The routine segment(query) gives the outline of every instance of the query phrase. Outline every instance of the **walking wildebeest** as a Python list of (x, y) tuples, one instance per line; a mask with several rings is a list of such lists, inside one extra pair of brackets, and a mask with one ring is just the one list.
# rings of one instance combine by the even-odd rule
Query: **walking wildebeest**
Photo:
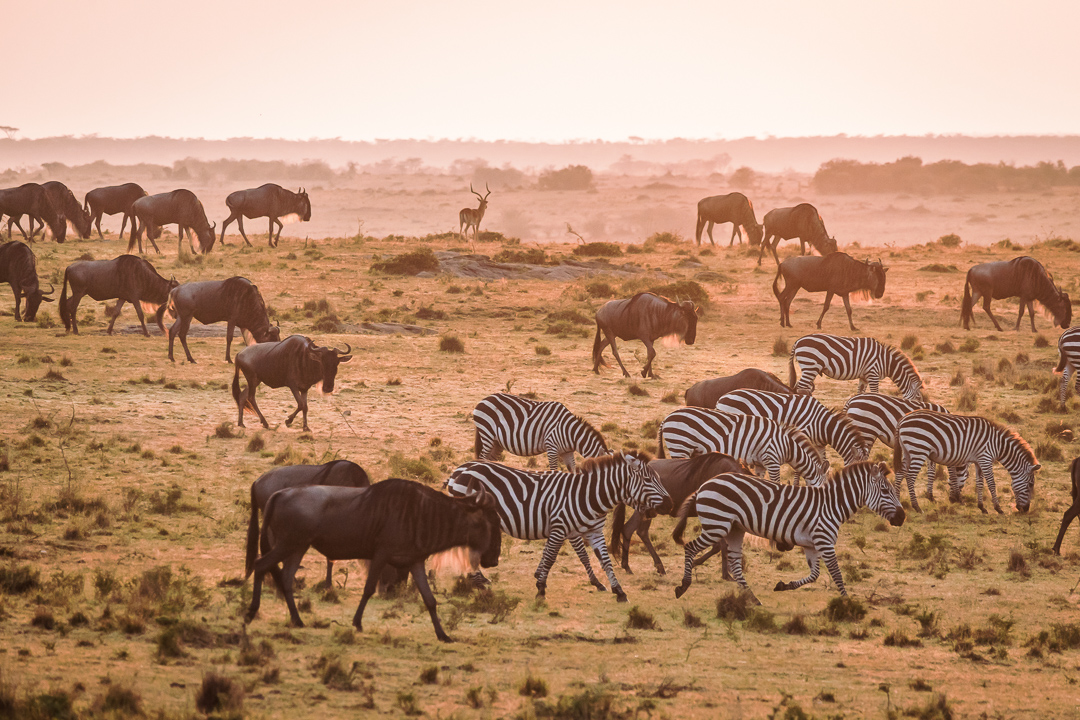
[[(790, 305), (800, 288), (812, 292), (826, 292), (823, 310), (817, 322), (817, 328), (821, 329), (822, 321), (829, 308), (834, 294), (842, 298), (851, 330), (858, 331), (853, 323), (849, 296), (851, 292), (860, 292), (879, 300), (885, 292), (887, 270), (880, 261), (858, 261), (845, 253), (833, 252), (823, 257), (807, 256), (788, 258), (779, 265), (773, 284), (773, 292), (780, 304), (781, 327), (792, 327), (790, 319)], [(785, 286), (782, 292), (777, 285), (782, 274)]]
[[(163, 225), (174, 223), (178, 224), (178, 254), (182, 252), (182, 242), (185, 229), (187, 231), (192, 252), (209, 253), (216, 240), (216, 223), (212, 226), (207, 219), (203, 206), (194, 193), (186, 189), (178, 189), (173, 191), (139, 198), (132, 204), (133, 220), (133, 233), (126, 251), (130, 254), (138, 241), (139, 252), (143, 254), (142, 239), (142, 231), (146, 230), (149, 241), (160, 255), (160, 250), (156, 244), (155, 239), (160, 236)], [(195, 238), (196, 234), (200, 244), (200, 250), (195, 250)]]
[(837, 244), (835, 238), (829, 237), (819, 213), (815, 207), (808, 203), (802, 203), (794, 207), (773, 209), (764, 215), (764, 237), (759, 254), (758, 264), (759, 266), (766, 248), (773, 254), (775, 260), (779, 266), (777, 251), (779, 241), (800, 238), (801, 255), (806, 255), (806, 244), (810, 244), (823, 256), (837, 251)]
[(64, 183), (57, 181), (49, 181), (42, 184), (47, 196), (57, 215), (63, 215), (73, 226), (81, 239), (89, 239), (91, 232), (90, 215), (77, 200), (73, 193)]
[[(123, 255), (111, 260), (89, 261), (79, 261), (69, 265), (65, 271), (59, 306), (60, 315), (67, 329), (79, 335), (77, 311), (81, 299), (88, 294), (95, 301), (118, 300), (114, 308), (106, 308), (106, 315), (111, 317), (106, 333), (112, 334), (114, 325), (125, 302), (131, 303), (137, 314), (145, 336), (149, 336), (144, 315), (144, 305), (154, 306), (156, 324), (164, 335), (163, 316), (166, 310), (170, 291), (179, 285), (175, 278), (168, 280), (161, 276), (147, 260), (131, 255)], [(70, 299), (68, 295), (68, 286), (72, 289)]]
[(169, 328), (169, 359), (174, 360), (173, 350), (175, 340), (178, 335), (189, 362), (195, 363), (185, 340), (193, 318), (204, 324), (227, 321), (226, 346), (225, 359), (231, 364), (231, 345), (234, 327), (240, 328), (249, 344), (253, 340), (258, 343), (280, 340), (280, 328), (270, 324), (264, 300), (255, 285), (245, 278), (237, 276), (223, 280), (186, 283), (175, 288), (169, 293), (169, 308), (176, 320)]
[(756, 246), (761, 243), (763, 235), (763, 226), (757, 222), (751, 201), (742, 193), (735, 192), (725, 195), (707, 197), (699, 201), (697, 208), (696, 244), (701, 246), (702, 229), (706, 229), (711, 244), (715, 246), (713, 235), (714, 224), (730, 222), (734, 225), (729, 247), (733, 244), (736, 234), (742, 244), (741, 226), (747, 230), (749, 246)]
[[(260, 382), (271, 388), (290, 387), (298, 407), (285, 421), (286, 427), (290, 426), (298, 413), (303, 413), (303, 431), (309, 431), (307, 416), (308, 410), (307, 393), (310, 387), (321, 382), (322, 392), (332, 394), (339, 363), (351, 361), (351, 347), (347, 343), (345, 351), (315, 345), (308, 337), (293, 335), (280, 342), (265, 342), (247, 347), (237, 354), (231, 393), (238, 406), (238, 427), (244, 427), (244, 410), (249, 408), (257, 414), (264, 428), (270, 428), (255, 400), (255, 391)], [(242, 371), (248, 386), (241, 392), (239, 377)]]
[(991, 300), (1018, 297), (1020, 301), (1019, 313), (1014, 330), (1018, 330), (1026, 307), (1030, 318), (1032, 331), (1035, 331), (1033, 302), (1037, 300), (1053, 315), (1055, 323), (1066, 329), (1070, 326), (1072, 317), (1070, 296), (1055, 285), (1048, 271), (1034, 257), (1022, 256), (1009, 261), (999, 261), (978, 264), (969, 269), (966, 277), (960, 317), (964, 328), (968, 329), (974, 320), (973, 307), (982, 297), (984, 310), (998, 331), (1003, 330), (990, 309)]
[[(311, 216), (311, 205), (306, 191), (301, 188), (295, 193), (272, 183), (267, 183), (258, 188), (236, 191), (228, 195), (226, 202), (231, 214), (223, 223), (220, 242), (224, 247), (226, 230), (230, 222), (237, 221), (239, 230), (246, 244), (251, 246), (243, 227), (243, 218), (253, 219), (260, 217), (269, 217), (268, 243), (270, 247), (276, 247), (279, 243), (283, 224), (279, 218), (283, 216), (295, 215), (305, 222), (309, 221)], [(276, 240), (274, 234), (274, 226), (275, 222), (278, 226)]]
[[(312, 546), (330, 560), (357, 559), (370, 561), (364, 592), (353, 620), (354, 627), (361, 632), (363, 612), (386, 566), (410, 572), (428, 610), (439, 641), (451, 642), (436, 614), (436, 602), (426, 579), (425, 562), (429, 556), (454, 548), (466, 547), (473, 562), (485, 568), (497, 567), (503, 538), (493, 499), (478, 484), (472, 496), (454, 499), (417, 482), (393, 478), (362, 488), (314, 486), (284, 489), (272, 495), (266, 507), (261, 542), (270, 549), (255, 562), (252, 600), (245, 618), (249, 623), (259, 610), (263, 574), (278, 572), (293, 626), (303, 627), (293, 596), (294, 576), (305, 553)], [(280, 572), (276, 568), (280, 561), (284, 564)]]
[[(259, 512), (265, 512), (266, 505), (273, 493), (286, 488), (315, 486), (313, 485), (364, 488), (371, 484), (367, 473), (357, 464), (347, 460), (336, 460), (320, 465), (296, 465), (273, 468), (262, 475), (252, 483), (250, 491), (251, 509), (247, 536), (245, 573), (251, 575), (259, 548)], [(332, 587), (332, 576), (333, 560), (328, 559), (325, 582), (327, 587)]]
[(118, 236), (121, 241), (124, 230), (130, 218), (132, 225), (131, 231), (134, 235), (135, 221), (132, 207), (135, 201), (149, 194), (137, 183), (127, 183), (122, 185), (97, 188), (88, 192), (85, 197), (85, 208), (90, 217), (92, 223), (96, 225), (100, 238), (104, 239), (101, 227), (102, 216), (122, 213), (122, 225)]
[[(11, 286), (15, 300), (14, 318), (16, 322), (23, 321), (34, 321), (41, 302), (54, 302), (53, 298), (46, 296), (54, 290), (52, 284), (46, 294), (40, 288), (36, 268), (36, 260), (33, 252), (27, 244), (17, 241), (12, 241), (0, 245), (0, 283), (7, 282)], [(21, 302), (23, 297), (27, 298), (25, 313), (20, 317)]]
[[(459, 238), (467, 238), (469, 227), (474, 228), (473, 242), (478, 241), (479, 227), (485, 213), (488, 202), (487, 198), (491, 192), (486, 182), (485, 186), (486, 194), (482, 196), (474, 190), (470, 183), (470, 192), (476, 195), (479, 200), (479, 205), (477, 209), (469, 208), (464, 208), (459, 211)], [(464, 234), (461, 232), (464, 228)]]
[(652, 371), (652, 363), (656, 354), (652, 343), (659, 338), (673, 335), (688, 345), (693, 345), (695, 341), (699, 308), (690, 301), (675, 302), (648, 292), (635, 294), (631, 299), (613, 300), (603, 305), (596, 313), (597, 327), (592, 354), (594, 364), (593, 371), (598, 374), (600, 365), (607, 367), (602, 355), (604, 348), (609, 345), (625, 377), (630, 377), (618, 353), (615, 340), (640, 340), (645, 345), (647, 352), (647, 361), (641, 372), (642, 377), (658, 377)]
[(684, 396), (686, 405), (711, 409), (715, 408), (717, 400), (724, 395), (738, 389), (752, 389), (791, 394), (792, 390), (777, 377), (773, 374), (759, 369), (744, 369), (735, 375), (700, 381), (686, 390)]
[[(8, 214), (8, 237), (11, 238), (13, 224), (18, 227), (27, 242), (32, 242), (36, 233), (34, 226), (36, 220), (43, 229), (46, 225), (52, 232), (57, 243), (65, 242), (67, 221), (65, 216), (57, 213), (44, 187), (37, 183), (27, 183), (18, 187), (0, 190), (0, 216)], [(25, 215), (29, 217), (29, 235), (22, 227), (19, 221)]]
[(1066, 532), (1072, 521), (1080, 515), (1080, 457), (1076, 457), (1072, 462), (1070, 466), (1071, 480), (1071, 494), (1072, 502), (1069, 508), (1064, 513), (1059, 532), (1052, 550), (1056, 555), (1060, 555), (1060, 549)]

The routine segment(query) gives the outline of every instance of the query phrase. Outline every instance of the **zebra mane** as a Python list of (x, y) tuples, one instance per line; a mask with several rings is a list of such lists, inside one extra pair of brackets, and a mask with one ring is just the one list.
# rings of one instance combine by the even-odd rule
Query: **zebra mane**
[(878, 466), (885, 465), (883, 470), (887, 478), (890, 471), (885, 463), (869, 461), (869, 460), (849, 464), (839, 469), (831, 471), (827, 479), (827, 483), (834, 484), (842, 479), (854, 474), (863, 469), (872, 469), (873, 466)]
[(602, 433), (598, 430), (587, 420), (575, 414), (571, 413), (571, 415), (593, 435), (598, 439), (602, 447), (606, 449), (610, 449)]
[(817, 448), (804, 431), (796, 426), (785, 423), (777, 423), (782, 427), (788, 431), (797, 445), (803, 446), (804, 450), (808, 451), (810, 455), (819, 459), (824, 460), (825, 458), (822, 452)]
[(1033, 465), (1038, 463), (1035, 453), (1028, 442), (1014, 430), (988, 418), (984, 418), (990, 425), (995, 430), (1001, 434), (1007, 442), (1015, 442), (1031, 461)]
[(908, 367), (912, 372), (921, 385), (922, 381), (921, 375), (914, 363), (904, 352), (894, 346), (881, 343), (886, 353), (891, 360), (899, 365)]
[(632, 457), (644, 463), (648, 463), (652, 458), (649, 454), (642, 451), (635, 450), (631, 451), (625, 450), (612, 455), (583, 459), (578, 465), (579, 473), (588, 473), (603, 469), (614, 465), (623, 463), (626, 457)]

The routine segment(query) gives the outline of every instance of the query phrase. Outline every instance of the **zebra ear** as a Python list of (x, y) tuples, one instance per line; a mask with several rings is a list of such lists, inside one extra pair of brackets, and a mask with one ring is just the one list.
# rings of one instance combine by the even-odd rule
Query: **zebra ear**
[(889, 465), (885, 462), (881, 462), (877, 465), (885, 475), (888, 476), (890, 472)]
[(1041, 469), (1041, 464), (1037, 464), (1033, 466), (1032, 471), (1033, 472), (1037, 471)]

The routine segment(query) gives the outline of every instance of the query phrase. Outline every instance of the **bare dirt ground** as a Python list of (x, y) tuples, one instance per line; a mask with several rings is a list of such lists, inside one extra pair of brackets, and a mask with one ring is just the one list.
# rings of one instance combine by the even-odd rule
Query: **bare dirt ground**
[[(658, 577), (637, 544), (630, 559), (636, 573), (617, 572), (635, 607), (654, 618), (656, 630), (631, 623), (627, 606), (592, 590), (573, 555), (564, 551), (551, 577), (546, 603), (535, 604), (533, 574), (543, 546), (508, 539), (487, 604), (451, 593), (454, 577), (439, 575), (440, 614), (458, 643), (438, 643), (416, 594), (374, 599), (364, 633), (348, 627), (359, 598), (359, 566), (341, 562), (332, 593), (316, 590), (322, 558), (306, 559), (307, 588), (300, 592), (306, 629), (288, 629), (284, 601), (265, 595), (260, 616), (244, 630), (250, 582), (241, 584), (249, 483), (276, 464), (348, 457), (377, 479), (407, 475), (438, 484), (472, 453), (471, 409), (485, 394), (508, 389), (561, 401), (603, 430), (611, 445), (655, 450), (655, 426), (695, 380), (761, 367), (786, 377), (787, 353), (773, 354), (778, 338), (788, 343), (813, 330), (822, 297), (800, 295), (791, 309), (795, 329), (781, 330), (771, 288), (775, 267), (742, 248), (714, 250), (672, 243), (610, 261), (639, 267), (635, 275), (598, 272), (571, 281), (404, 277), (370, 272), (372, 262), (424, 246), (470, 251), (454, 239), (420, 241), (416, 237), (456, 226), (456, 213), (467, 201), (460, 179), (441, 176), (363, 179), (353, 188), (311, 188), (314, 221), (289, 227), (278, 249), (238, 250), (236, 236), (205, 259), (177, 259), (174, 241), (149, 259), (179, 280), (249, 276), (259, 287), (285, 332), (354, 348), (333, 396), (312, 395), (310, 434), (283, 426), (293, 405), (286, 391), (259, 391), (272, 429), (229, 436), (235, 409), (221, 333), (191, 338), (196, 364), (169, 363), (165, 338), (104, 334), (103, 304), (84, 300), (82, 336), (65, 335), (54, 304), (38, 324), (14, 323), (8, 294), (0, 317), (0, 666), (5, 696), (34, 706), (65, 697), (79, 713), (124, 715), (134, 702), (120, 703), (123, 689), (139, 695), (139, 707), (148, 714), (196, 716), (195, 696), (208, 672), (230, 678), (244, 693), (242, 714), (254, 717), (428, 714), (431, 717), (763, 717), (777, 708), (791, 718), (796, 706), (812, 716), (1071, 717), (1079, 712), (1080, 620), (1073, 590), (1080, 567), (1076, 531), (1066, 538), (1063, 558), (1049, 553), (1069, 494), (1068, 465), (1076, 446), (1060, 434), (1077, 421), (1075, 400), (1056, 413), (1056, 329), (1040, 314), (1037, 333), (1011, 330), (1016, 304), (995, 305), (1007, 329), (1002, 333), (980, 315), (968, 333), (957, 325), (964, 272), (973, 263), (1033, 253), (1075, 297), (1080, 276), (1075, 245), (1060, 240), (1078, 234), (1075, 195), (815, 198), (789, 179), (753, 195), (759, 218), (771, 207), (801, 200), (817, 203), (829, 228), (851, 254), (879, 256), (891, 268), (882, 301), (855, 301), (855, 322), (868, 334), (897, 345), (908, 337), (932, 399), (955, 407), (962, 393), (974, 398), (975, 411), (1013, 426), (1039, 450), (1042, 466), (1031, 512), (1021, 515), (1012, 506), (1004, 469), (997, 470), (1005, 515), (980, 515), (969, 485), (959, 506), (940, 499), (900, 528), (881, 528), (878, 517), (862, 512), (840, 531), (840, 558), (851, 592), (867, 614), (854, 621), (829, 619), (823, 611), (837, 593), (824, 577), (807, 589), (773, 594), (768, 588), (804, 573), (802, 554), (750, 548), (747, 576), (765, 609), (745, 620), (720, 619), (716, 601), (734, 588), (720, 580), (718, 563), (700, 568), (689, 594), (676, 602), (681, 550), (670, 539), (670, 521), (656, 521), (653, 533), (670, 574)], [(695, 201), (718, 192), (701, 181), (600, 178), (597, 193), (496, 192), (482, 228), (521, 238), (525, 246), (480, 243), (477, 253), (541, 245), (548, 255), (570, 257), (566, 221), (589, 239), (641, 244), (653, 231), (667, 230), (692, 238)], [(710, 295), (694, 347), (659, 347), (658, 380), (622, 379), (616, 371), (589, 372), (593, 326), (555, 325), (547, 315), (563, 309), (589, 317), (611, 297), (676, 280), (697, 281)], [(64, 267), (82, 255), (111, 258), (123, 250), (115, 240), (37, 243), (38, 269), (58, 290)], [(398, 323), (456, 335), (466, 352), (439, 351), (439, 336), (325, 331), (321, 327)], [(830, 407), (856, 391), (853, 383), (818, 381), (818, 397)], [(619, 346), (631, 372), (641, 369), (644, 353), (639, 343)], [(834, 303), (823, 330), (846, 335), (842, 306)], [(199, 189), (208, 209), (233, 188)], [(965, 245), (949, 249), (933, 241), (956, 232)]]

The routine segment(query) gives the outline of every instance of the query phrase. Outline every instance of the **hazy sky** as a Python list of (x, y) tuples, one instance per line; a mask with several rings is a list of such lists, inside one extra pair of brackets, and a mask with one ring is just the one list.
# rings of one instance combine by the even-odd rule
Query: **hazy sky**
[(1024, 3), (1008, 0), (911, 2), (850, 1), (640, 2), (537, 1), (527, 2), (382, 2), (145, 0), (0, 0), (6, 41), (0, 77), (0, 125), (20, 127), (19, 138), (59, 135), (326, 138), (459, 138), (540, 140), (649, 138), (734, 138), (750, 136), (920, 134), (1075, 134), (1080, 132), (1080, 3), (1070, 0)]

